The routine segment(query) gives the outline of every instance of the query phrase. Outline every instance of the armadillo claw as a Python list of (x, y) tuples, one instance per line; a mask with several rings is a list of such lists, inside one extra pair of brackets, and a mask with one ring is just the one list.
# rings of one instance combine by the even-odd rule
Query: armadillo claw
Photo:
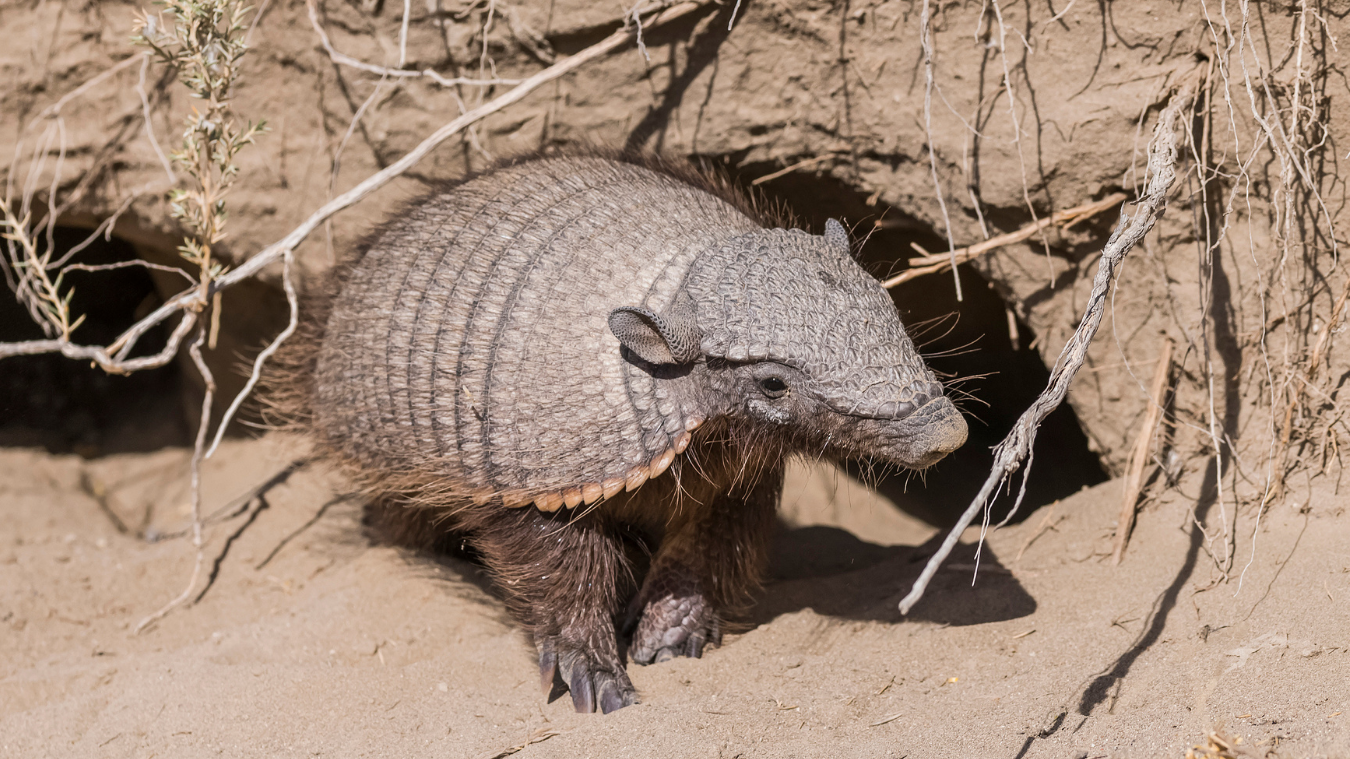
[(556, 672), (571, 693), (574, 708), (579, 713), (594, 713), (598, 705), (601, 712), (607, 714), (616, 710), (639, 702), (636, 691), (621, 664), (616, 660), (610, 667), (600, 661), (608, 657), (574, 648), (563, 640), (547, 639), (539, 642), (541, 683), (546, 695), (552, 695)]
[(700, 658), (707, 643), (711, 641), (715, 644), (720, 640), (720, 626), (716, 615), (705, 598), (699, 594), (681, 595), (668, 594), (646, 604), (636, 628), (628, 653), (633, 661), (643, 665), (663, 662), (678, 656)]
[(626, 706), (638, 703), (637, 694), (626, 673), (621, 668), (613, 671), (600, 668), (580, 654), (571, 664), (569, 675), (566, 679), (569, 685), (575, 710), (579, 713), (593, 713), (598, 705), (602, 713), (607, 714)]
[(569, 686), (572, 696), (574, 707), (577, 713), (593, 713), (595, 709), (595, 692), (594, 685), (589, 672), (585, 667), (573, 665), (572, 674), (569, 682)]
[(546, 698), (550, 696), (554, 687), (557, 671), (557, 656), (550, 642), (542, 642), (540, 646), (539, 664), (541, 688)]
[(601, 680), (599, 691), (599, 704), (603, 714), (607, 714), (636, 702), (635, 694), (630, 692), (630, 698), (626, 698), (624, 692), (614, 678), (605, 678)]

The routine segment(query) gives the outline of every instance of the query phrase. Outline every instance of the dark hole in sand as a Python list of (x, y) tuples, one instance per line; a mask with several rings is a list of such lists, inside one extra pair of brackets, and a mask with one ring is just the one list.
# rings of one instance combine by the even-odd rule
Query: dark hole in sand
[[(978, 491), (993, 465), (992, 450), (1046, 385), (1050, 375), (1038, 352), (1029, 348), (1037, 336), (1018, 319), (1019, 343), (1014, 347), (1009, 333), (1006, 303), (985, 279), (967, 264), (958, 267), (965, 299), (958, 304), (950, 272), (918, 278), (891, 290), (905, 324), (932, 368), (951, 377), (971, 377), (958, 386), (975, 399), (957, 400), (967, 417), (970, 437), (964, 446), (921, 476), (901, 472), (880, 477), (864, 462), (852, 462), (847, 468), (913, 515), (937, 526), (951, 526)], [(806, 170), (784, 175), (760, 186), (769, 199), (784, 203), (815, 234), (823, 233), (827, 218), (842, 219), (856, 242), (867, 238), (859, 253), (863, 265), (880, 278), (904, 270), (914, 242), (931, 252), (947, 250), (946, 239), (899, 209), (868, 205), (867, 197), (835, 179)], [(1034, 509), (1109, 479), (1067, 402), (1049, 416), (1039, 430), (1034, 451), (1035, 459), (1024, 502), (1015, 520), (1023, 519)], [(743, 185), (779, 169), (776, 165), (739, 164), (734, 156), (709, 158), (710, 164), (728, 171)], [(1004, 496), (995, 503), (993, 517), (1000, 520), (1011, 507), (1015, 498)], [(1014, 496), (1021, 483), (1019, 474), (1012, 484)], [(885, 228), (874, 228), (877, 218), (886, 219)]]
[[(0, 360), (0, 446), (42, 447), (53, 453), (75, 453), (87, 457), (126, 452), (141, 452), (190, 444), (190, 435), (184, 420), (182, 376), (177, 362), (125, 376), (110, 375), (99, 368), (55, 354), (13, 357)], [(110, 344), (123, 331), (162, 303), (150, 273), (143, 267), (129, 267), (108, 271), (67, 273), (62, 289), (72, 286), (71, 315), (86, 317), (71, 337), (80, 344)], [(47, 338), (9, 287), (0, 289), (0, 343)], [(72, 258), (69, 263), (100, 265), (138, 259), (136, 247), (114, 236), (109, 242), (100, 238)], [(58, 226), (54, 229), (55, 260), (89, 236), (89, 230)], [(149, 355), (162, 349), (173, 320), (147, 333), (130, 356)]]

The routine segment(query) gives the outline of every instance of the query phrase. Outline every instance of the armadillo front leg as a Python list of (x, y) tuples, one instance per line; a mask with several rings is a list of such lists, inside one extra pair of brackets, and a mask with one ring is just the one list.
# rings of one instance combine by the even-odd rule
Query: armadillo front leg
[(749, 492), (724, 496), (692, 509), (688, 519), (672, 526), (660, 545), (641, 591), (631, 608), (629, 628), (634, 630), (628, 653), (633, 661), (646, 665), (679, 656), (700, 657), (706, 644), (720, 642), (722, 617), (743, 607), (758, 586), (767, 560), (768, 541), (773, 532), (773, 520), (781, 487), (781, 473), (769, 473)]
[(567, 513), (545, 514), (533, 508), (505, 509), (497, 507), (480, 521), (474, 542), (517, 616), (530, 631), (539, 652), (541, 683), (546, 695), (552, 690), (556, 674), (569, 689), (577, 712), (592, 713), (598, 707), (604, 714), (637, 702), (637, 695), (619, 654), (614, 620), (620, 596), (620, 583), (630, 575), (619, 536), (596, 514), (569, 520)]

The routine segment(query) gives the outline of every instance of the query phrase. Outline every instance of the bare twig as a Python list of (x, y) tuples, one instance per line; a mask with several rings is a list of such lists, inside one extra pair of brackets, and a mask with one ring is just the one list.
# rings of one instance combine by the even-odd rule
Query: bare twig
[(1030, 545), (1040, 538), (1045, 533), (1056, 529), (1056, 525), (1066, 517), (1062, 516), (1058, 519), (1054, 519), (1057, 502), (1049, 507), (1033, 534), (1028, 537), (1019, 550), (1013, 561), (1013, 565), (1017, 566)]
[(1030, 470), (1030, 457), (1039, 424), (1063, 401), (1072, 380), (1080, 368), (1101, 321), (1108, 291), (1116, 268), (1126, 255), (1147, 233), (1165, 210), (1167, 192), (1175, 178), (1174, 166), (1177, 152), (1176, 127), (1194, 95), (1195, 84), (1191, 83), (1173, 95), (1168, 105), (1160, 115), (1149, 160), (1151, 179), (1146, 193), (1137, 203), (1137, 212), (1132, 218), (1123, 212), (1118, 226), (1104, 248), (1082, 320), (1061, 353), (1046, 388), (1023, 414), (1005, 439), (996, 447), (994, 465), (982, 488), (926, 566), (911, 590), (899, 604), (900, 612), (907, 613), (922, 596), (928, 583), (959, 540), (963, 531), (989, 504), (994, 491), (1027, 461), (1027, 470), (1023, 475), (1022, 490), (1013, 508), (1014, 513), (1020, 504)]
[(145, 78), (150, 61), (150, 56), (147, 52), (143, 56), (136, 89), (141, 101), (144, 126), (147, 138), (166, 173), (170, 186), (176, 185), (178, 180), (172, 168), (171, 163), (159, 144), (154, 132), (151, 115), (151, 107), (145, 87)]
[(407, 40), (410, 22), (411, 10), (411, 0), (404, 0), (404, 6), (400, 25), (398, 69), (402, 69), (406, 65), (407, 55)]
[(1157, 426), (1162, 414), (1167, 381), (1170, 371), (1173, 342), (1164, 336), (1161, 354), (1158, 360), (1149, 392), (1149, 403), (1131, 455), (1123, 485), (1123, 498), (1117, 529), (1113, 554), (1113, 564), (1119, 565), (1126, 547), (1135, 521), (1136, 508), (1143, 482), (1143, 475)]
[[(1003, 86), (1007, 93), (1009, 116), (1014, 135), (1012, 141), (1016, 147), (1021, 175), (1024, 202), (1034, 222), (1039, 221), (1036, 211), (1029, 194), (1026, 166), (1022, 142), (1022, 131), (1020, 127), (1020, 119), (1017, 109), (1017, 100), (1006, 50), (1006, 27), (1001, 11), (999, 0), (989, 0), (999, 28), (998, 39), (998, 47), (1003, 70)], [(1048, 243), (1042, 238), (1045, 250), (1047, 267), (1050, 267), (1050, 251)], [(1053, 281), (1053, 269), (1049, 269), (1048, 278)], [(1023, 46), (1027, 41), (1023, 37)]]
[(540, 728), (531, 732), (524, 742), (484, 756), (483, 759), (504, 759), (521, 751), (531, 745), (545, 741), (552, 737), (563, 734), (560, 730), (549, 728)]
[(266, 362), (297, 329), (299, 316), (297, 294), (291, 278), (292, 252), (287, 250), (283, 257), (283, 270), (282, 281), (289, 307), (289, 321), (287, 326), (255, 359), (249, 380), (236, 396), (222, 418), (217, 428), (215, 438), (204, 456), (209, 459), (218, 447), (225, 431), (236, 412), (260, 380), (262, 369)]
[(1127, 199), (1124, 193), (1114, 193), (1104, 199), (1057, 212), (1050, 217), (1033, 222), (1016, 231), (991, 238), (971, 246), (957, 249), (949, 253), (934, 254), (908, 259), (911, 268), (883, 282), (883, 286), (888, 289), (921, 276), (946, 270), (952, 266), (952, 258), (958, 265), (974, 259), (991, 250), (1027, 240), (1049, 226), (1058, 225), (1069, 226), (1109, 209), (1117, 207)]
[[(59, 259), (48, 264), (47, 268), (51, 270), (61, 268), (72, 258), (102, 236), (106, 242), (110, 242), (113, 230), (120, 216), (127, 211), (136, 200), (154, 190), (157, 192), (165, 188), (162, 183), (153, 182), (132, 191), (128, 195), (114, 211), (111, 215), (104, 219), (84, 240), (72, 247)], [(176, 270), (183, 273), (190, 281), (196, 282), (182, 270)]]
[(803, 160), (779, 170), (764, 176), (755, 179), (750, 182), (751, 186), (758, 186), (801, 169), (817, 165), (835, 157), (834, 153), (826, 153), (826, 154)]
[(320, 38), (321, 43), (331, 59), (337, 64), (386, 77), (399, 78), (428, 78), (442, 86), (449, 87), (458, 85), (475, 86), (486, 86), (519, 84), (523, 80), (494, 78), (490, 79), (457, 77), (448, 79), (431, 69), (416, 71), (402, 69), (403, 59), (406, 54), (406, 32), (407, 16), (406, 12), (400, 36), (400, 62), (398, 68), (389, 68), (364, 62), (340, 52), (333, 45), (319, 19), (315, 0), (307, 0), (308, 15), (312, 26)]
[(140, 54), (127, 58), (90, 79), (64, 95), (55, 103), (42, 111), (25, 129), (30, 129), (42, 120), (51, 117), (59, 116), (61, 109), (72, 100), (79, 97), (124, 69), (129, 67), (142, 59), (148, 59), (149, 53), (145, 52)]
[(73, 264), (65, 267), (64, 271), (85, 271), (89, 272), (106, 271), (125, 268), (136, 267), (146, 268), (181, 276), (191, 282), (192, 278), (181, 268), (149, 262), (141, 259), (134, 259), (99, 265)]
[(938, 176), (936, 164), (935, 149), (931, 124), (931, 104), (934, 85), (934, 54), (931, 36), (930, 0), (924, 0), (920, 21), (920, 41), (924, 53), (925, 67), (924, 126), (932, 181), (944, 223), (944, 230), (949, 247), (950, 267), (953, 271), (956, 300), (960, 302), (964, 299), (959, 274), (956, 270), (957, 262), (951, 222)]
[(647, 63), (650, 63), (650, 57), (647, 51), (643, 38), (643, 30), (640, 9), (643, 4), (640, 0), (625, 14), (624, 20), (626, 25), (630, 20), (635, 25), (636, 43), (639, 53)]
[(869, 724), (868, 727), (878, 727), (889, 723), (907, 714), (908, 713), (902, 711), (882, 718)]
[(1295, 409), (1302, 397), (1302, 388), (1312, 384), (1324, 359), (1336, 326), (1341, 319), (1350, 294), (1350, 280), (1348, 280), (1334, 305), (1330, 320), (1321, 331), (1309, 357), (1307, 365), (1304, 370), (1303, 384), (1290, 393), (1290, 397), (1284, 410), (1279, 443), (1274, 455), (1275, 465), (1274, 500), (1280, 499), (1284, 493), (1286, 474), (1285, 461), (1290, 445), (1294, 421), (1293, 417)]
[(210, 415), (216, 387), (212, 373), (201, 355), (201, 347), (206, 338), (205, 324), (198, 328), (197, 336), (189, 348), (189, 353), (205, 384), (201, 413), (191, 464), (192, 524), (193, 543), (195, 550), (194, 569), (183, 592), (157, 611), (141, 620), (134, 629), (133, 633), (138, 634), (190, 598), (200, 576), (204, 561), (203, 523), (201, 509), (201, 465), (203, 458), (203, 448), (210, 424)]

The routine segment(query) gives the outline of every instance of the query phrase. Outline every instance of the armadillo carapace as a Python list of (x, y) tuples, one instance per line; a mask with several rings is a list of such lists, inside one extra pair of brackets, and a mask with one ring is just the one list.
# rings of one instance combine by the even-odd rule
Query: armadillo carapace
[(929, 466), (964, 442), (966, 425), (908, 339), (888, 293), (852, 259), (845, 229), (831, 220), (824, 236), (764, 227), (749, 204), (718, 183), (651, 161), (575, 156), (540, 158), (507, 165), (420, 200), (391, 222), (339, 279), (310, 364), (308, 416), (322, 446), (346, 465), (371, 492), (405, 504), (408, 521), (434, 517), (476, 549), (538, 648), (543, 687), (562, 679), (579, 711), (611, 711), (637, 701), (617, 644), (623, 634), (631, 660), (643, 664), (700, 653), (720, 636), (720, 617), (745, 604), (762, 571), (787, 454), (863, 456), (908, 467)]

